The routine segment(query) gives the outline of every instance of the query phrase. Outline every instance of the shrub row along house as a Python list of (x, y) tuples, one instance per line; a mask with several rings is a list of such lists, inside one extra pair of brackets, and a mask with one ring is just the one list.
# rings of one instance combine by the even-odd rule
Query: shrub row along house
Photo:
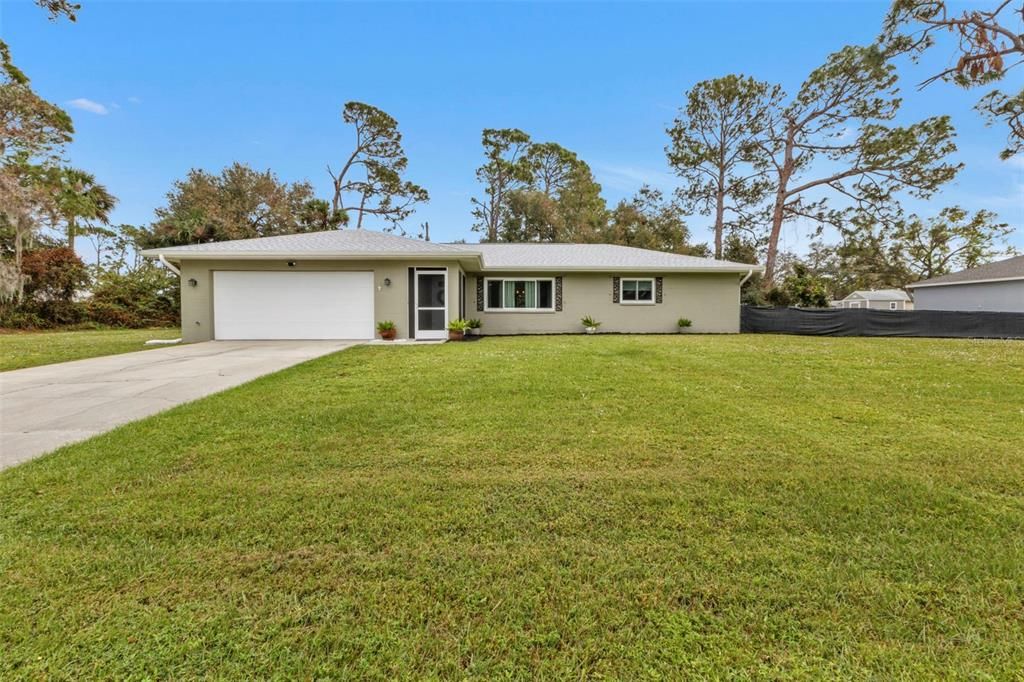
[(692, 320), (694, 332), (739, 332), (740, 288), (744, 280), (764, 269), (760, 266), (605, 244), (490, 243), (480, 244), (447, 244), (427, 242), (366, 230), (336, 230), (146, 250), (142, 255), (159, 259), (180, 274), (183, 338), (188, 342), (216, 339), (372, 339), (377, 321), (395, 321), (399, 338), (444, 339), (449, 320), (471, 317), (481, 319), (485, 334), (564, 333), (582, 331), (580, 320), (587, 315), (601, 322), (604, 332), (661, 333), (675, 331), (680, 315)]

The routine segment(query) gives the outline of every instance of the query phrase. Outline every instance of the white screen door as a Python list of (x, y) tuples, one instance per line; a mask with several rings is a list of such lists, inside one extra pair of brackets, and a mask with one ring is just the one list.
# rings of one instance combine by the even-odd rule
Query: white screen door
[(446, 337), (447, 315), (447, 269), (417, 269), (415, 280), (416, 322), (415, 339), (442, 339)]

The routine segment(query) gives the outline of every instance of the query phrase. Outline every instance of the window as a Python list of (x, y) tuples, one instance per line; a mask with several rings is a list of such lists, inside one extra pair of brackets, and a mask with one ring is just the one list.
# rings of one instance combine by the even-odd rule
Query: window
[(894, 301), (889, 303), (889, 309), (892, 310), (897, 310), (897, 302)]
[(485, 311), (552, 311), (554, 307), (554, 279), (496, 279), (486, 278)]
[(624, 279), (621, 280), (620, 302), (624, 304), (654, 304), (654, 279), (650, 278), (646, 279)]

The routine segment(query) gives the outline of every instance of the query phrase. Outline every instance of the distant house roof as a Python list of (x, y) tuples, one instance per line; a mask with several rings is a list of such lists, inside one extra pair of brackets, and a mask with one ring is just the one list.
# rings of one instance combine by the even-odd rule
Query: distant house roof
[(849, 300), (853, 298), (872, 301), (903, 301), (907, 302), (911, 301), (910, 296), (902, 290), (898, 289), (885, 289), (881, 290), (862, 290), (854, 291), (842, 300)]
[(179, 261), (185, 259), (249, 259), (288, 258), (316, 260), (347, 259), (435, 259), (443, 257), (463, 261), (466, 265), (489, 271), (608, 271), (616, 272), (671, 271), (743, 273), (763, 271), (761, 266), (606, 244), (497, 243), (463, 244), (428, 242), (370, 230), (347, 229), (198, 244), (143, 250), (142, 255)]
[(1024, 280), (1024, 255), (1022, 255), (949, 274), (921, 281), (908, 285), (911, 288), (965, 284), (1012, 280)]

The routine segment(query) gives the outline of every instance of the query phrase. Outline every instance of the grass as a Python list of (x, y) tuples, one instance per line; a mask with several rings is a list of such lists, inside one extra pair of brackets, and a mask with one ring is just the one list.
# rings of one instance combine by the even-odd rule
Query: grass
[(0, 371), (5, 371), (74, 360), (124, 353), (152, 348), (143, 344), (150, 339), (171, 339), (180, 337), (180, 329), (157, 329), (113, 329), (103, 330), (26, 332), (12, 331), (0, 333)]
[(1015, 678), (1024, 668), (1024, 345), (1015, 342), (906, 339), (832, 339), (768, 336), (488, 338), (479, 343), (397, 348), (358, 346), (134, 424), (0, 474), (0, 678), (612, 678)]

